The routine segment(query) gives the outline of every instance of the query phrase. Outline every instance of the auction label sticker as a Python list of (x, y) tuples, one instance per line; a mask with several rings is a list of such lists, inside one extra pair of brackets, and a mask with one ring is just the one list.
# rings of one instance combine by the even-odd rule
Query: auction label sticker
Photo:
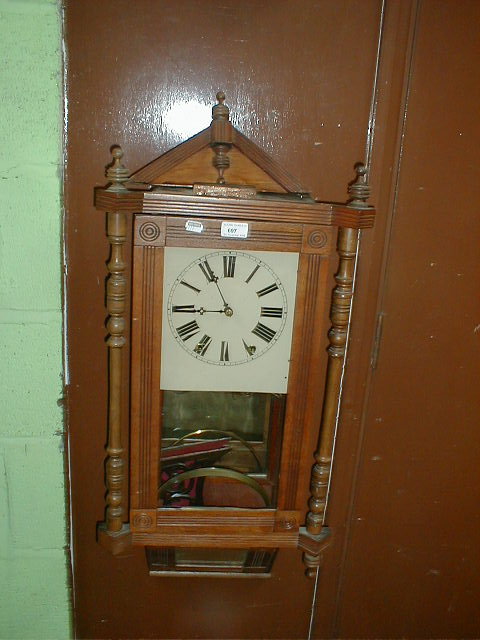
[(248, 238), (248, 223), (242, 222), (235, 222), (223, 221), (221, 224), (221, 236), (227, 238)]
[(185, 229), (190, 232), (197, 233), (202, 233), (204, 229), (204, 225), (200, 222), (199, 221), (187, 220), (185, 224)]

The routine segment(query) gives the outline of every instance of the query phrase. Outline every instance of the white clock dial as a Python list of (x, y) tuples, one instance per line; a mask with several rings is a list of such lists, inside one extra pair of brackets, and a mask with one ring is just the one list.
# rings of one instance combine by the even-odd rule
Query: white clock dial
[(226, 366), (240, 365), (262, 356), (276, 344), (284, 329), (288, 313), (287, 295), (279, 277), (267, 263), (254, 255), (237, 251), (214, 251), (192, 261), (177, 277), (168, 296), (167, 309), (169, 326), (173, 336), (179, 345), (194, 358), (213, 365)]
[(216, 250), (184, 247), (165, 247), (164, 272), (160, 387), (165, 390), (230, 391), (268, 393), (287, 393), (298, 264), (298, 254), (290, 252)]

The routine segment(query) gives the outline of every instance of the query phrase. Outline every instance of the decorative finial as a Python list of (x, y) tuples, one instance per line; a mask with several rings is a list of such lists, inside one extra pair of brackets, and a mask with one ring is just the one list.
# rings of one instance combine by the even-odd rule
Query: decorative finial
[(216, 96), (218, 103), (212, 109), (212, 120), (229, 120), (229, 108), (224, 104), (225, 96), (224, 92), (219, 91)]
[(348, 206), (360, 209), (370, 208), (370, 205), (366, 202), (370, 194), (370, 188), (367, 179), (367, 169), (363, 163), (359, 162), (354, 167), (356, 171), (356, 179), (350, 183), (348, 187), (348, 192), (350, 196), (350, 200), (348, 202)]
[(212, 120), (210, 128), (211, 136), (211, 145), (215, 154), (212, 163), (218, 173), (217, 184), (223, 185), (225, 182), (224, 172), (229, 168), (230, 164), (228, 153), (232, 145), (233, 133), (233, 129), (229, 119), (229, 108), (224, 104), (225, 96), (224, 92), (220, 91), (216, 95), (218, 102), (212, 109)]
[(115, 145), (110, 149), (113, 160), (106, 172), (106, 176), (110, 181), (111, 183), (108, 189), (110, 191), (122, 191), (127, 189), (124, 184), (128, 179), (130, 174), (126, 167), (121, 162), (123, 155), (123, 151), (120, 146)]

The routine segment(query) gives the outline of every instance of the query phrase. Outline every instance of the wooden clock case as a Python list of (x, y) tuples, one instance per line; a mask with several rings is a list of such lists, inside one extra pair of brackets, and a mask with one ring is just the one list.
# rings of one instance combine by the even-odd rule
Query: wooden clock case
[[(151, 574), (173, 574), (268, 575), (277, 548), (301, 548), (309, 576), (316, 572), (330, 533), (324, 519), (352, 295), (359, 230), (373, 226), (375, 210), (366, 203), (369, 194), (364, 165), (357, 165), (357, 177), (349, 187), (350, 199), (346, 205), (318, 202), (301, 184), (231, 124), (223, 94), (218, 93), (211, 126), (130, 175), (123, 165), (120, 147), (112, 148), (114, 161), (107, 171), (109, 186), (95, 190), (95, 208), (107, 213), (107, 233), (111, 247), (107, 284), (109, 371), (109, 415), (106, 469), (106, 516), (98, 528), (98, 541), (115, 555), (124, 552), (130, 545), (145, 546)], [(165, 247), (193, 247), (255, 251), (298, 252), (299, 264), (289, 379), (281, 445), (278, 449), (278, 483), (274, 503), (253, 508), (213, 506), (169, 508), (158, 502), (162, 430), (162, 392), (160, 388), (163, 253)], [(248, 239), (226, 239), (219, 235), (222, 221), (246, 222), (249, 226)], [(174, 553), (197, 549), (201, 555), (224, 558), (219, 563), (185, 562), (180, 569)], [(329, 264), (335, 254), (335, 238), (339, 261), (335, 288), (330, 295)], [(202, 222), (204, 233), (189, 233), (184, 226), (187, 220)], [(326, 373), (324, 355), (329, 306), (331, 324)], [(133, 247), (131, 257), (125, 250), (131, 236)], [(311, 494), (307, 504), (305, 496), (309, 481)], [(243, 551), (240, 562), (235, 550)]]

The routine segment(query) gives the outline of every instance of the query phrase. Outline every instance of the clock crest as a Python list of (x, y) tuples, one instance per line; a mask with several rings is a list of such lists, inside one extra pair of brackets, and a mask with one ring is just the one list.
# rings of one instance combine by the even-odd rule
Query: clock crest
[[(278, 548), (301, 548), (310, 575), (316, 572), (330, 532), (325, 523), (325, 508), (353, 282), (359, 229), (373, 226), (374, 209), (366, 204), (368, 188), (364, 166), (357, 166), (357, 177), (350, 189), (351, 200), (344, 206), (314, 200), (303, 185), (231, 124), (223, 93), (218, 93), (210, 127), (131, 174), (122, 166), (122, 151), (116, 146), (107, 175), (111, 185), (96, 191), (96, 208), (106, 211), (111, 249), (107, 287), (110, 403), (106, 471), (106, 519), (98, 529), (99, 542), (114, 553), (122, 553), (129, 545), (145, 546), (150, 575), (269, 573)], [(334, 251), (334, 227), (338, 228), (339, 265), (329, 318), (328, 300), (329, 258)], [(131, 232), (133, 247), (132, 261), (127, 260), (124, 247)], [(132, 288), (131, 308), (126, 308), (127, 280)], [(317, 398), (324, 386), (323, 403)], [(326, 335), (331, 343), (325, 353)]]

